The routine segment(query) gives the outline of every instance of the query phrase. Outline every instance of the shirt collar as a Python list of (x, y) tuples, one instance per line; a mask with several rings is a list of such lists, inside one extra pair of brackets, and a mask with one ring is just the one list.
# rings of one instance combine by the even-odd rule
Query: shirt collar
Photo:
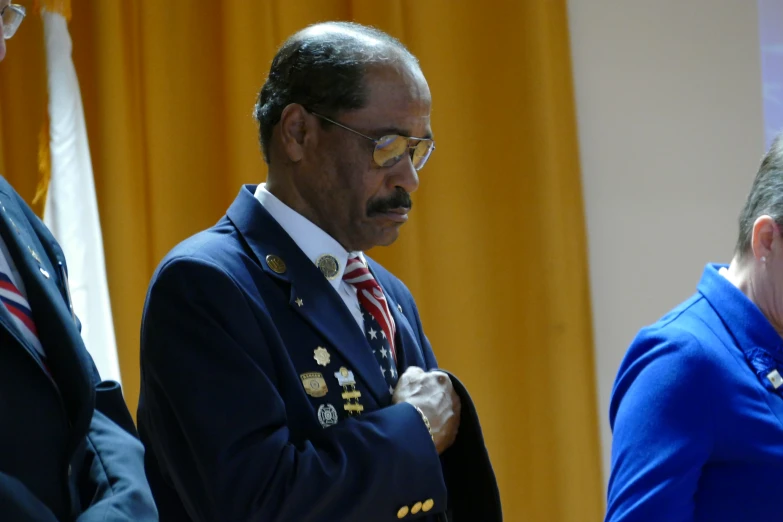
[(366, 264), (362, 252), (349, 252), (331, 236), (306, 218), (288, 206), (266, 189), (264, 182), (256, 187), (255, 197), (293, 240), (306, 256), (315, 264), (319, 257), (327, 254), (333, 256), (338, 262), (338, 271), (336, 276), (329, 281), (335, 290), (338, 290), (341, 283), (347, 261), (350, 256), (358, 255)]
[(757, 306), (742, 292), (720, 273), (721, 268), (726, 268), (726, 265), (716, 264), (708, 264), (705, 268), (702, 278), (698, 286), (698, 290), (706, 299), (722, 319), (742, 350), (747, 353), (749, 349), (757, 348), (767, 352), (779, 361), (783, 362), (783, 340)]

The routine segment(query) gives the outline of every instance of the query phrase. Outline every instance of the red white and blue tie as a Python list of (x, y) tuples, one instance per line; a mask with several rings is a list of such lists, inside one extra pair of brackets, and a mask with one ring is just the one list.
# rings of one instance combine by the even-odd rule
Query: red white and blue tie
[(342, 279), (356, 288), (359, 302), (365, 322), (364, 327), (366, 337), (378, 361), (380, 370), (390, 387), (390, 394), (398, 381), (398, 375), (396, 366), (397, 356), (395, 341), (396, 327), (383, 291), (361, 258), (355, 256), (348, 259), (347, 265)]
[(45, 356), (40, 342), (38, 336), (31, 309), (28, 302), (6, 272), (0, 271), (0, 299), (9, 312), (15, 325), (26, 340), (31, 343), (41, 357)]

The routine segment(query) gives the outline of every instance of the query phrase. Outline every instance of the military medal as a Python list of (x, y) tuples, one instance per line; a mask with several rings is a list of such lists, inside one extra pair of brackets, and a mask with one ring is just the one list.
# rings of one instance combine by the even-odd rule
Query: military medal
[(316, 259), (316, 264), (323, 274), (328, 280), (333, 280), (337, 276), (339, 269), (339, 265), (337, 259), (333, 256), (329, 254), (325, 254), (320, 256)]
[(324, 348), (319, 346), (314, 351), (314, 358), (319, 365), (323, 366), (327, 366), (330, 361), (330, 355), (328, 351)]
[(328, 390), (327, 386), (322, 374), (318, 372), (312, 372), (306, 373), (300, 375), (306, 393), (311, 396), (317, 398), (325, 396), (327, 394)]
[(335, 425), (338, 421), (338, 417), (336, 409), (330, 404), (323, 404), (320, 405), (317, 413), (318, 419), (323, 428)]
[(339, 371), (334, 373), (339, 385), (343, 387), (342, 398), (347, 401), (344, 405), (344, 409), (351, 415), (358, 415), (364, 410), (364, 406), (359, 403), (359, 399), (361, 396), (361, 392), (356, 390), (353, 372), (342, 366)]

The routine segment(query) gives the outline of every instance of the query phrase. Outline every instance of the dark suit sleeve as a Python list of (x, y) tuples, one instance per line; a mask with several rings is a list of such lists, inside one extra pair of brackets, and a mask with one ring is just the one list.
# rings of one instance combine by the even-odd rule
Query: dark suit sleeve
[[(77, 520), (81, 522), (100, 521), (149, 521), (158, 520), (156, 508), (143, 468), (143, 448), (117, 382), (109, 381), (102, 382), (91, 358), (87, 352), (96, 389), (96, 407), (87, 436), (84, 468), (89, 470), (79, 484), (83, 510)], [(67, 267), (62, 249), (46, 226), (17, 194), (19, 203), (56, 271), (54, 276), (63, 299), (70, 308), (67, 285)], [(81, 322), (74, 316), (77, 331), (81, 331)]]
[(157, 512), (143, 469), (143, 447), (138, 439), (119, 427), (101, 412), (96, 410), (93, 417), (87, 439), (87, 465), (89, 465), (89, 485), (84, 485), (83, 489), (91, 491), (93, 495), (89, 505), (77, 519), (77, 522), (120, 521), (158, 521)]
[(23, 484), (15, 478), (4, 473), (0, 472), (0, 512), (2, 515), (2, 520), (6, 520), (18, 522), (57, 522), (57, 519), (48, 507), (42, 502)]
[(193, 521), (340, 522), (358, 520), (395, 521), (399, 507), (410, 504), (410, 499), (433, 499), (436, 505), (446, 505), (446, 491), (439, 459), (427, 430), (416, 410), (408, 404), (397, 405), (350, 419), (313, 434), (310, 439), (294, 444), (287, 423), (288, 413), (277, 388), (292, 384), (278, 381), (276, 368), (288, 365), (287, 357), (279, 357), (281, 342), (268, 314), (246, 302), (247, 296), (224, 270), (206, 261), (179, 258), (164, 266), (150, 288), (142, 329), (142, 398), (138, 416), (143, 441), (156, 456), (160, 475), (174, 488)]

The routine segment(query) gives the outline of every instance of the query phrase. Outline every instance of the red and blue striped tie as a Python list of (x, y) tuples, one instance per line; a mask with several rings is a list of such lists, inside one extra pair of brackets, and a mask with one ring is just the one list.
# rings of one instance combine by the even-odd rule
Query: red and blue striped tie
[(28, 302), (7, 274), (0, 270), (0, 299), (9, 312), (16, 326), (23, 335), (35, 348), (43, 358), (44, 354), (38, 336), (31, 309)]

